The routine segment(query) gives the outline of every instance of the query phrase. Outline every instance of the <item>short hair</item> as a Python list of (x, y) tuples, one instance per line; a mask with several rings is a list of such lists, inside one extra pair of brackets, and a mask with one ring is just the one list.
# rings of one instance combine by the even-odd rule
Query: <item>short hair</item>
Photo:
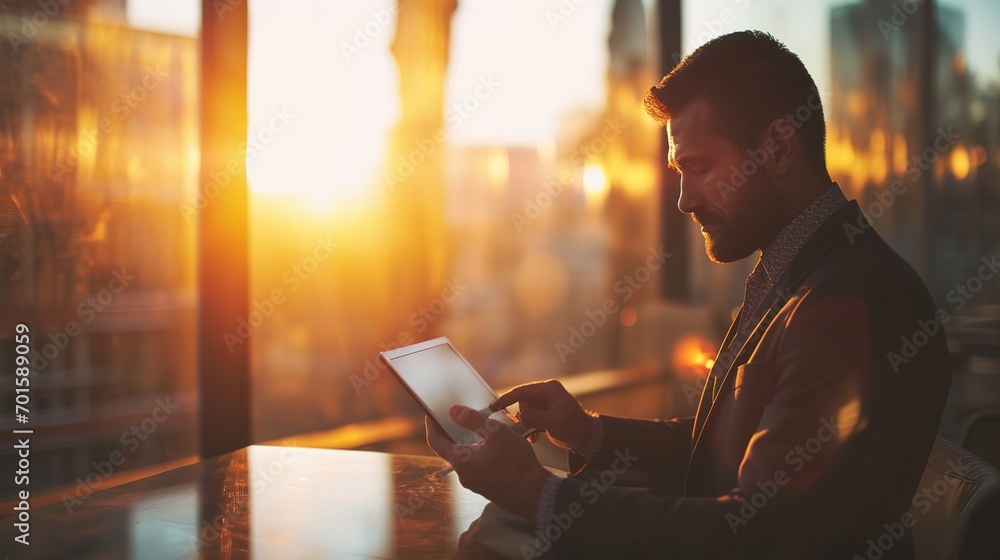
[(687, 56), (657, 85), (651, 87), (644, 100), (645, 111), (663, 126), (673, 113), (679, 112), (695, 100), (705, 99), (712, 109), (711, 124), (715, 131), (742, 149), (755, 147), (774, 118), (790, 117), (804, 147), (805, 156), (811, 164), (821, 170), (826, 168), (825, 145), (825, 124), (820, 96), (812, 78), (798, 56), (768, 33), (751, 30), (731, 33), (712, 39)]

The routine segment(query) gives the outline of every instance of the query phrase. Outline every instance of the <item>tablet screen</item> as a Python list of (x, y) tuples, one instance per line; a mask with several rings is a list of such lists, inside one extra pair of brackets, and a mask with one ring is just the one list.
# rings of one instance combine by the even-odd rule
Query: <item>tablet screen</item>
[[(452, 405), (461, 404), (477, 410), (486, 409), (497, 397), (449, 343), (444, 343), (389, 359), (396, 373), (454, 440), (460, 443), (474, 443), (482, 440), (473, 432), (459, 426), (450, 419), (449, 410)], [(508, 424), (513, 423), (501, 411), (491, 416)]]

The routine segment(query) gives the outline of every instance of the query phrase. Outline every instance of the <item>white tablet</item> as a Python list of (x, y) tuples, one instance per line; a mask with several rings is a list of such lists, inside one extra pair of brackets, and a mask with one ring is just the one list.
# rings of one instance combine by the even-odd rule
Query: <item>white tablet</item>
[(445, 336), (427, 341), (379, 353), (379, 357), (419, 404), (448, 434), (456, 443), (477, 443), (483, 440), (477, 434), (456, 424), (450, 417), (449, 410), (455, 403), (467, 406), (503, 423), (525, 438), (536, 431), (526, 428), (505, 410), (490, 413), (488, 407), (498, 396)]

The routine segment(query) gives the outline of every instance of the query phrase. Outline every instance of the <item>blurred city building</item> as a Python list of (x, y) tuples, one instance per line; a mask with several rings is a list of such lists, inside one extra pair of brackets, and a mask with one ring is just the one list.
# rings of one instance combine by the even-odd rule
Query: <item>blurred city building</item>
[[(195, 329), (195, 226), (178, 210), (194, 193), (198, 148), (197, 74), (198, 54), (196, 39), (135, 30), (125, 21), (125, 0), (51, 3), (48, 13), (37, 1), (4, 1), (0, 19), (6, 43), (0, 54), (0, 207), (5, 214), (0, 242), (0, 358), (5, 365), (0, 372), (0, 428), (7, 431), (21, 427), (15, 420), (14, 345), (15, 324), (24, 323), (30, 328), (32, 377), (28, 417), (32, 435), (32, 489), (69, 485), (71, 497), (99, 489), (108, 475), (192, 457), (196, 454)], [(16, 458), (11, 447), (0, 450), (0, 467), (13, 472)], [(123, 459), (106, 473), (97, 467), (118, 451)]]

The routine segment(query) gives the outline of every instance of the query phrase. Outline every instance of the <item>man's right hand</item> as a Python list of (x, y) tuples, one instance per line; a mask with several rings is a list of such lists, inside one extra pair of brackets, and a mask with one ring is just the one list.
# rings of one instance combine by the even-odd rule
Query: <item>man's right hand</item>
[(562, 448), (576, 450), (586, 446), (592, 432), (594, 417), (588, 414), (574, 397), (556, 380), (521, 385), (502, 395), (490, 405), (490, 410), (494, 412), (519, 402), (521, 420), (526, 426), (547, 432), (551, 441)]

